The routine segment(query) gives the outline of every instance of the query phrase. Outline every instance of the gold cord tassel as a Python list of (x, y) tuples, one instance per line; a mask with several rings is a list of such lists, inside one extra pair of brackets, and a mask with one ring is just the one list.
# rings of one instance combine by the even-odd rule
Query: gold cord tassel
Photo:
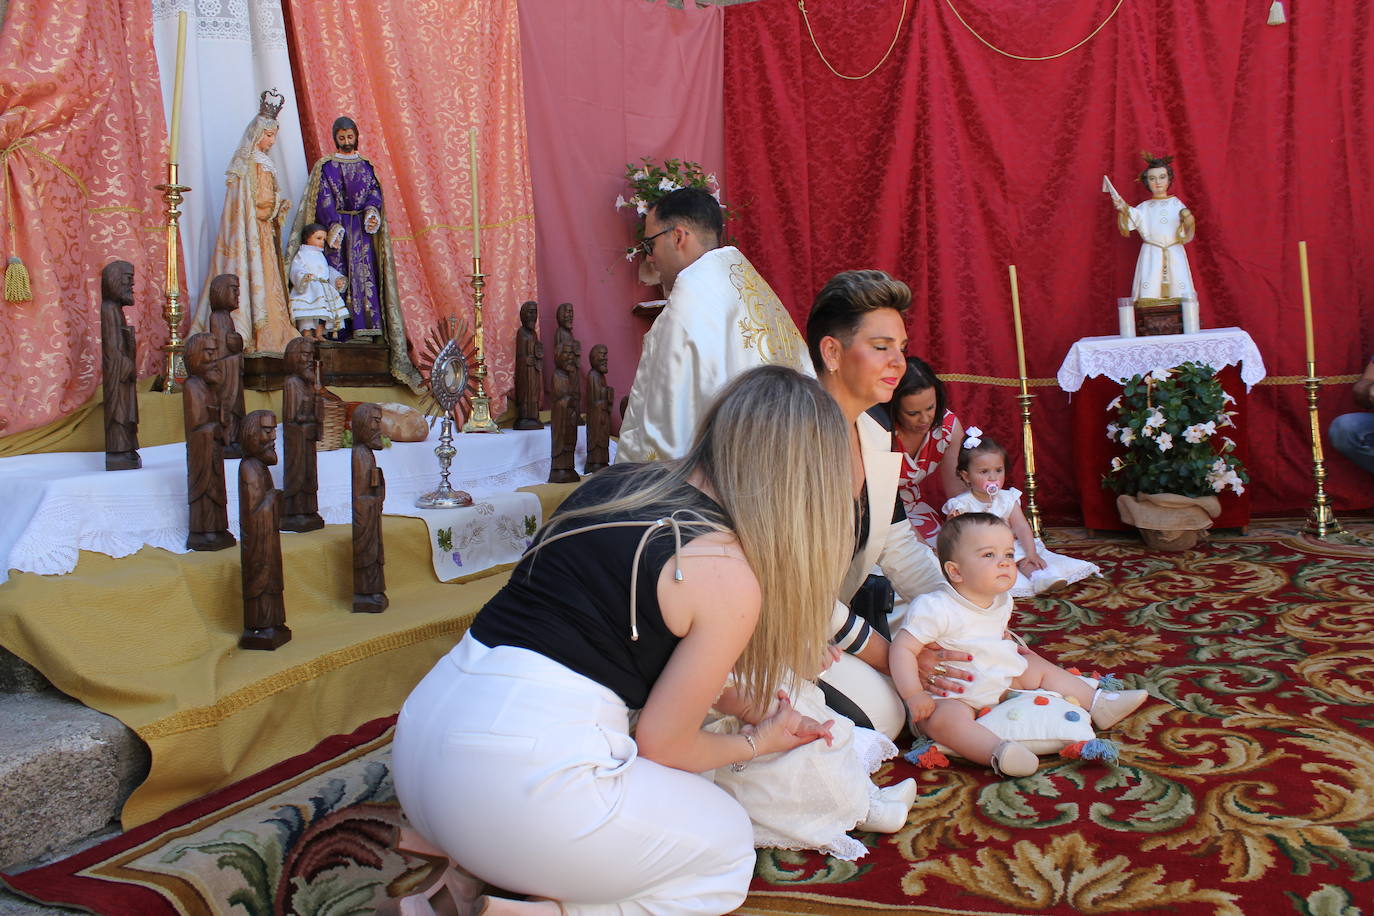
[(1282, 0), (1274, 0), (1270, 7), (1267, 22), (1268, 25), (1283, 25), (1287, 22), (1284, 6)]
[(19, 257), (11, 256), (8, 261), (4, 277), (4, 295), (7, 302), (16, 303), (32, 301), (32, 294), (29, 273)]

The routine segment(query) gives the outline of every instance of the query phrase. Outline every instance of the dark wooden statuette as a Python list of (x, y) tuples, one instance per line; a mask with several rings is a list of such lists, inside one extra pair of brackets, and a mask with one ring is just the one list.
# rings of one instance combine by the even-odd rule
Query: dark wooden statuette
[(199, 332), (186, 341), (184, 357), (188, 375), (183, 388), (183, 404), (187, 469), (187, 490), (189, 513), (188, 549), (200, 551), (220, 550), (233, 546), (237, 541), (229, 532), (221, 424), (221, 412), (215, 390), (222, 377), (222, 368), (218, 360), (218, 346), (213, 335)]
[(606, 376), (608, 359), (608, 351), (605, 345), (599, 344), (592, 347), (589, 357), (590, 368), (586, 383), (586, 433), (587, 455), (583, 473), (591, 474), (608, 467), (610, 462), (609, 445), (614, 394), (614, 390), (607, 382)]
[(543, 389), (542, 371), (543, 347), (537, 336), (537, 303), (528, 300), (521, 306), (520, 313), (521, 326), (517, 332), (515, 389), (516, 417), (513, 427), (518, 430), (543, 429), (543, 424), (539, 417), (540, 402)]
[(280, 520), (280, 530), (302, 532), (316, 530), (324, 526), (324, 521), (318, 512), (317, 443), (320, 439), (324, 404), (316, 386), (318, 341), (308, 337), (297, 337), (288, 342), (284, 353), (287, 373), (283, 385), (282, 418), (284, 429), (284, 512)]
[(572, 303), (564, 302), (557, 307), (556, 314), (557, 328), (556, 326), (554, 343), (555, 365), (557, 362), (557, 352), (562, 346), (575, 342), (573, 333), (574, 309)]
[(579, 356), (576, 341), (560, 346), (555, 355), (556, 367), (553, 376), (551, 406), (551, 467), (548, 483), (565, 483), (576, 482), (581, 479), (574, 466), (580, 400), (577, 380)]
[(134, 266), (128, 261), (116, 260), (105, 266), (101, 274), (102, 300), (100, 308), (102, 339), (102, 377), (106, 462), (106, 469), (110, 471), (141, 468), (141, 459), (138, 453), (138, 417), (136, 344), (134, 331), (125, 318), (123, 310), (133, 302)]
[(223, 418), (224, 458), (240, 458), (242, 454), (240, 430), (245, 411), (243, 376), (244, 372), (244, 340), (236, 328), (232, 315), (239, 307), (240, 282), (235, 274), (220, 274), (211, 281), (209, 293), (210, 308), (209, 330), (214, 336), (219, 348), (223, 377), (217, 389)]
[(278, 526), (282, 510), (282, 490), (274, 488), (269, 467), (278, 461), (275, 446), (276, 418), (270, 410), (258, 410), (249, 414), (241, 424), (241, 445), (244, 456), (239, 466), (239, 511), (241, 546), (241, 569), (244, 627), (238, 645), (244, 649), (273, 650), (290, 640), (292, 635), (285, 622), (283, 564)]
[(385, 499), (385, 483), (383, 472), (377, 467), (373, 451), (381, 448), (381, 410), (378, 404), (364, 403), (354, 410), (351, 423), (354, 443), (352, 449), (352, 521), (354, 612), (377, 613), (384, 611), (389, 603), (385, 590), (382, 512)]

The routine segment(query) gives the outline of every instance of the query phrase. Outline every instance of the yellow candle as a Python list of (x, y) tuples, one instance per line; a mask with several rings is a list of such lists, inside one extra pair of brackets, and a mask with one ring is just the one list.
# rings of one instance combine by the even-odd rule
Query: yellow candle
[(181, 11), (178, 15), (178, 33), (171, 123), (170, 128), (169, 162), (178, 163), (178, 157), (180, 133), (180, 120), (183, 86), (187, 24), (187, 12)]
[(470, 171), (472, 191), (473, 233), (473, 258), (480, 258), (480, 214), (477, 161), (477, 127), (470, 127)]
[(1027, 378), (1023, 340), (1021, 317), (1019, 307), (1019, 296), (1017, 278), (1017, 273), (1015, 265), (1009, 265), (1015, 336), (1017, 354), (1019, 377), (1023, 379)]
[(1313, 325), (1311, 307), (1311, 299), (1306, 242), (1300, 240), (1299, 245), (1300, 271), (1301, 275), (1306, 349), (1306, 359), (1309, 364), (1315, 363)]

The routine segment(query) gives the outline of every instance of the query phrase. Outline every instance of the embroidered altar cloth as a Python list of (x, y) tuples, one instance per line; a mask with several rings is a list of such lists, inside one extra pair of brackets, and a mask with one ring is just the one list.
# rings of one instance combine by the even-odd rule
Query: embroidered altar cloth
[(1216, 372), (1230, 365), (1239, 365), (1241, 378), (1248, 390), (1265, 377), (1266, 371), (1262, 357), (1250, 334), (1239, 328), (1202, 329), (1198, 333), (1127, 338), (1112, 336), (1082, 338), (1073, 344), (1058, 371), (1057, 378), (1060, 389), (1071, 393), (1079, 390), (1086, 378), (1104, 376), (1120, 382), (1161, 367), (1170, 368), (1189, 361), (1211, 366)]

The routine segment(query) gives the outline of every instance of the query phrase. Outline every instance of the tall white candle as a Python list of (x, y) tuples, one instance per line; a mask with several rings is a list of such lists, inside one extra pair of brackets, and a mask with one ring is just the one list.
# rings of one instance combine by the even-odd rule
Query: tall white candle
[(477, 161), (477, 129), (474, 125), (470, 130), (470, 168), (473, 222), (473, 258), (480, 258), (480, 212)]
[(180, 132), (180, 122), (183, 87), (186, 40), (187, 30), (187, 12), (181, 11), (178, 15), (178, 33), (172, 106), (172, 115), (170, 127), (169, 163), (178, 163)]

